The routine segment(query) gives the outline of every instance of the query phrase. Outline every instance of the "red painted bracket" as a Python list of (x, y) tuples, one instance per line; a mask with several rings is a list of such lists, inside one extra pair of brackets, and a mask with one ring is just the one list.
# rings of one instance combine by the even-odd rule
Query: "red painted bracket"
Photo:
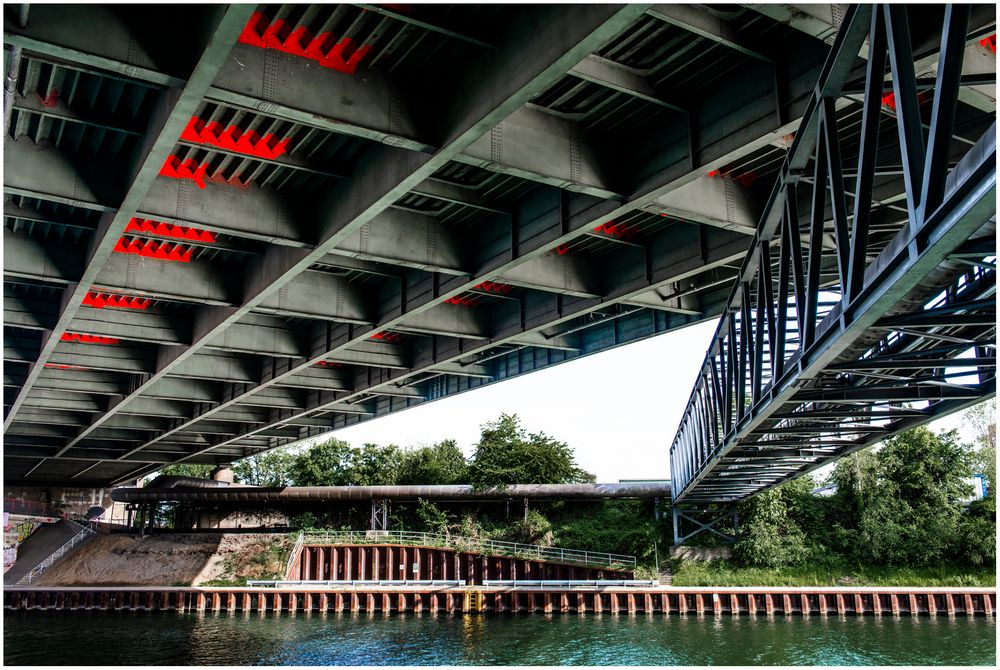
[(201, 189), (205, 188), (204, 178), (210, 164), (206, 163), (199, 164), (195, 159), (189, 159), (182, 162), (176, 155), (169, 155), (159, 173), (162, 176), (180, 179), (188, 179), (194, 181)]
[(319, 361), (313, 365), (317, 367), (332, 368), (340, 368), (345, 367), (341, 363), (329, 361)]
[[(727, 179), (740, 184), (743, 186), (749, 186), (757, 180), (758, 176), (753, 170), (739, 175), (734, 175), (731, 171), (723, 172), (720, 168), (707, 173), (707, 176), (712, 177), (719, 177)], [(661, 214), (661, 216), (668, 216), (665, 214)]]
[(121, 237), (112, 250), (118, 253), (125, 253), (163, 260), (181, 262), (190, 262), (195, 248), (179, 244), (174, 244), (150, 240), (145, 242), (135, 238)]
[(50, 368), (68, 370), (85, 371), (91, 369), (86, 367), (80, 366), (59, 364), (49, 363), (45, 363), (43, 367)]
[(402, 334), (385, 331), (381, 331), (371, 336), (369, 339), (390, 342), (397, 342), (403, 339), (403, 335)]
[(348, 56), (353, 40), (347, 36), (338, 41), (331, 33), (323, 33), (315, 36), (308, 28), (303, 26), (293, 29), (282, 19), (272, 20), (263, 13), (255, 12), (239, 37), (238, 42), (260, 48), (271, 49), (316, 61), (323, 67), (352, 75), (360, 63), (371, 50), (371, 45), (363, 44), (356, 49)]
[(455, 296), (444, 301), (445, 304), (449, 304), (467, 307), (476, 307), (481, 301), (481, 299), (476, 297), (471, 297)]
[(57, 105), (59, 96), (59, 88), (53, 88), (47, 96), (43, 97), (37, 91), (35, 93), (39, 100), (41, 105), (47, 108), (53, 108)]
[(507, 294), (514, 288), (510, 285), (488, 281), (484, 281), (473, 288), (490, 293)]
[(995, 55), (996, 51), (997, 36), (995, 32), (994, 34), (980, 40), (979, 44), (993, 52)]
[(148, 219), (131, 218), (124, 231), (126, 233), (132, 232), (147, 235), (172, 238), (204, 243), (215, 243), (217, 238), (215, 233), (191, 227), (186, 227)]
[(148, 308), (152, 302), (152, 299), (96, 292), (91, 291), (87, 293), (82, 302), (84, 306), (101, 309), (106, 307), (113, 308), (133, 309), (144, 310)]
[(194, 116), (180, 136), (182, 140), (216, 147), (264, 159), (274, 159), (285, 153), (292, 139), (288, 137), (280, 139), (270, 133), (260, 136), (255, 131), (249, 130), (245, 132), (236, 126), (230, 126), (224, 129), (221, 125), (214, 122), (206, 123)]
[(61, 337), (61, 341), (72, 341), (90, 344), (113, 345), (121, 342), (118, 338), (98, 336), (76, 333), (64, 332)]
[(593, 229), (595, 232), (621, 239), (631, 239), (633, 233), (628, 227), (623, 224), (617, 224), (613, 221), (599, 225)]

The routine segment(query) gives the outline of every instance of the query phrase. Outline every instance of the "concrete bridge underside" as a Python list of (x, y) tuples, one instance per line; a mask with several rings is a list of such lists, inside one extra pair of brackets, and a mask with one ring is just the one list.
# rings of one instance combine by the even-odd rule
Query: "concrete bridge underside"
[[(249, 5), (185, 7), (6, 5), (4, 54), (16, 79), (4, 140), (4, 461), (6, 482), (95, 486), (128, 482), (172, 462), (221, 464), (405, 408), (719, 316), (727, 304), (844, 14), (839, 6), (495, 6)], [(981, 5), (971, 10), (953, 138), (956, 159), (991, 125), (995, 108), (995, 10)], [(880, 146), (874, 174), (872, 258), (906, 219), (905, 173), (898, 145)], [(912, 6), (908, 17), (918, 86), (932, 85), (941, 47), (941, 7)], [(830, 105), (844, 141), (844, 165), (856, 160), (865, 90), (847, 86)], [(849, 64), (851, 82), (865, 81), (864, 53)], [(833, 232), (837, 213), (828, 206), (819, 218)], [(883, 123), (895, 124), (895, 108), (885, 104)]]

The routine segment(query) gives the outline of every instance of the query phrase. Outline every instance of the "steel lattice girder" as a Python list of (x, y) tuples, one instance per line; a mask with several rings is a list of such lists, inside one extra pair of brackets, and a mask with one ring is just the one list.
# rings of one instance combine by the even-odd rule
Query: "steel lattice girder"
[[(995, 237), (995, 127), (991, 127), (950, 173), (947, 167), (969, 19), (969, 8), (946, 8), (927, 149), (922, 138), (905, 7), (852, 8), (839, 33), (810, 110), (788, 156), (750, 253), (745, 262), (671, 449), (675, 502), (700, 503), (738, 500), (915, 425), (995, 394), (995, 284), (994, 249), (983, 245), (971, 266), (949, 260), (969, 240)], [(906, 184), (908, 221), (874, 260), (867, 257), (871, 201), (886, 57), (891, 63), (898, 132)], [(832, 100), (843, 86), (849, 65), (867, 35), (868, 67), (853, 216), (846, 209), (840, 140)], [(800, 252), (799, 185), (811, 158), (813, 175), (805, 252)], [(748, 479), (736, 454), (775, 458), (775, 462)], [(832, 201), (834, 247), (823, 245), (826, 199)], [(819, 275), (825, 256), (836, 265), (836, 279), (824, 285)], [(834, 446), (811, 462), (797, 461), (803, 448)], [(892, 411), (910, 402), (927, 402), (919, 413)], [(786, 340), (786, 320), (798, 322), (798, 340)], [(826, 420), (863, 421), (834, 427), (814, 420), (818, 411)], [(826, 315), (817, 307), (824, 296), (834, 303)], [(847, 439), (830, 440), (831, 432)]]

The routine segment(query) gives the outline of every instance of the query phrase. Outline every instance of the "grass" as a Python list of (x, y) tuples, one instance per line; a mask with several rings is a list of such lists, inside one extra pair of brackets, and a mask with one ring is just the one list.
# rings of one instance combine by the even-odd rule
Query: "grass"
[(838, 565), (808, 566), (792, 566), (780, 568), (758, 568), (737, 566), (728, 561), (674, 561), (672, 584), (678, 586), (868, 586), (989, 587), (996, 586), (995, 569), (991, 567), (945, 566), (918, 568)]

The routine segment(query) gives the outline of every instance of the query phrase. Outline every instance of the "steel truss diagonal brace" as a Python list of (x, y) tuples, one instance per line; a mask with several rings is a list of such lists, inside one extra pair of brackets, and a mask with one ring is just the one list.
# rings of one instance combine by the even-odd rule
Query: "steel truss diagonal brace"
[[(691, 538), (703, 532), (709, 532), (718, 536), (728, 543), (735, 543), (738, 535), (738, 512), (736, 506), (732, 506), (717, 516), (707, 521), (703, 521), (693, 516), (687, 511), (680, 509), (678, 505), (673, 505), (672, 510), (674, 546), (681, 545)], [(714, 527), (725, 521), (732, 521), (734, 535), (728, 535)], [(682, 530), (682, 521), (693, 524), (695, 528), (686, 534)]]

